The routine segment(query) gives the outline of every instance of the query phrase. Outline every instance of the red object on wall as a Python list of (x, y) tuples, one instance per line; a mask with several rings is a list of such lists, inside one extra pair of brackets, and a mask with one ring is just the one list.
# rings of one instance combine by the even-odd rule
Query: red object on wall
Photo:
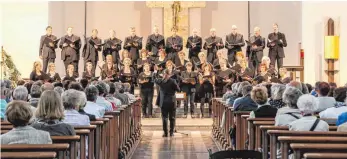
[(304, 59), (304, 49), (301, 49), (300, 52), (300, 58), (303, 59)]

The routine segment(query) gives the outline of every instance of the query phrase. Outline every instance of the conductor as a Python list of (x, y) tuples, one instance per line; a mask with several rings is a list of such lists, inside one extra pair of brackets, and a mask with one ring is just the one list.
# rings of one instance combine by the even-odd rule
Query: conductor
[(181, 89), (179, 87), (175, 80), (170, 78), (172, 74), (171, 70), (165, 69), (163, 72), (163, 76), (161, 79), (158, 74), (157, 76), (156, 74), (155, 83), (159, 86), (160, 90), (159, 92), (160, 94), (159, 105), (161, 108), (162, 117), (163, 129), (164, 132), (163, 137), (168, 137), (168, 127), (167, 129), (168, 121), (168, 117), (170, 121), (170, 136), (174, 136), (175, 125), (176, 105), (176, 98), (175, 93)]

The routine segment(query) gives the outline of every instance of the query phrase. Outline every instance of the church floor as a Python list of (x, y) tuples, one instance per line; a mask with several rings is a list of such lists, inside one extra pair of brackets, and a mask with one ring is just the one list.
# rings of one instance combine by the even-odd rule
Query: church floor
[(208, 159), (209, 157), (207, 149), (212, 149), (212, 153), (218, 151), (218, 149), (211, 137), (211, 131), (194, 131), (184, 130), (174, 134), (176, 136), (169, 138), (171, 137), (163, 138), (162, 135), (162, 131), (156, 130), (153, 131), (145, 130), (143, 132), (142, 139), (134, 153), (131, 159)]

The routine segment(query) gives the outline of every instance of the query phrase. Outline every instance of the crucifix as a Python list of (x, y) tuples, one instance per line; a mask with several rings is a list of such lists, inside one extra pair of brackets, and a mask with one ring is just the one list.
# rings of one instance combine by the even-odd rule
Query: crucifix
[(202, 8), (206, 6), (205, 2), (203, 1), (146, 1), (146, 6), (150, 8), (163, 8), (164, 13), (163, 16), (164, 31), (163, 33), (165, 37), (167, 37), (171, 36), (171, 28), (175, 26), (175, 27), (179, 29), (177, 34), (183, 37), (184, 45), (186, 42), (187, 38), (189, 35), (189, 8)]

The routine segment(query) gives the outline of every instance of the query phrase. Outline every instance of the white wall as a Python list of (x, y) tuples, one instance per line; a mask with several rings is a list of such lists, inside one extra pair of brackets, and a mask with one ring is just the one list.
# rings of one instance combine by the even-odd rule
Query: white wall
[[(250, 4), (250, 19), (251, 17), (250, 31), (253, 35), (253, 28), (257, 26), (261, 28), (261, 35), (266, 38), (269, 33), (273, 32), (273, 23), (277, 23), (279, 26), (279, 30), (286, 35), (286, 38), (288, 45), (284, 50), (285, 51), (284, 66), (296, 66), (300, 64), (299, 62), (300, 54), (299, 42), (301, 42), (301, 19), (302, 15), (301, 8), (302, 10), (301, 4), (302, 2), (291, 1), (287, 2), (283, 1), (279, 2), (273, 1), (266, 2), (260, 1), (251, 1)], [(264, 50), (264, 55), (268, 55), (268, 49), (267, 46)]]
[[(315, 82), (321, 80), (327, 80), (324, 70), (326, 69), (326, 63), (324, 59), (324, 40), (326, 21), (327, 18), (335, 18), (340, 17), (340, 59), (337, 63), (336, 66), (339, 72), (335, 79), (336, 82), (341, 85), (347, 82), (347, 66), (341, 63), (347, 61), (347, 45), (345, 45), (347, 42), (347, 32), (345, 28), (347, 28), (347, 9), (346, 11), (347, 2), (310, 2), (306, 1), (302, 3), (302, 47), (305, 51), (305, 81), (313, 84)], [(334, 25), (337, 25), (336, 21)]]
[(10, 54), (16, 66), (22, 75), (22, 78), (29, 77), (32, 67), (34, 61), (39, 59), (39, 47), (40, 37), (44, 32), (45, 28), (48, 23), (48, 2), (9, 2), (0, 4), (1, 6), (0, 15), (2, 20), (1, 22), (1, 26), (3, 45), (8, 54)]

